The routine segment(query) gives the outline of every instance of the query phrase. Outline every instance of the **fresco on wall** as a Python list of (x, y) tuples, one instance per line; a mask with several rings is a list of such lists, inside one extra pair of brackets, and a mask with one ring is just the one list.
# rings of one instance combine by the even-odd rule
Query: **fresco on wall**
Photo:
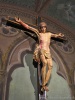
[[(23, 59), (24, 65), (24, 67), (22, 67), (15, 69), (11, 75), (12, 79), (10, 83), (9, 94), (9, 99), (7, 100), (37, 100), (37, 69), (33, 67), (32, 62), (32, 54), (26, 54)], [(60, 76), (57, 74), (57, 68), (58, 66), (54, 60), (53, 61), (53, 67), (52, 71), (51, 80), (49, 82), (49, 92), (47, 92), (47, 100), (63, 100), (61, 99), (66, 100), (71, 100), (71, 96), (70, 89), (65, 79), (64, 79)]]
[(63, 22), (64, 24), (68, 25), (73, 28), (75, 27), (75, 0), (52, 0), (52, 2), (48, 9), (47, 14), (54, 17), (55, 18), (59, 19), (58, 20)]

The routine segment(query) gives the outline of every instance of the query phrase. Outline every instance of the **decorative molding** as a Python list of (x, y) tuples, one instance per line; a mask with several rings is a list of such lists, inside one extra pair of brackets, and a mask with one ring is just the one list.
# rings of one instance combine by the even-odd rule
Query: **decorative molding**
[[(24, 40), (26, 37), (27, 39), (26, 35), (21, 35), (23, 36), (18, 37), (14, 40), (12, 41), (14, 42), (9, 41), (11, 42), (9, 46), (4, 49), (6, 49), (5, 52), (0, 51), (0, 62), (1, 60), (0, 65), (0, 82), (2, 83), (5, 78), (3, 77), (5, 77), (7, 72), (6, 73), (7, 68), (8, 60), (12, 50), (15, 46), (16, 45), (20, 42)], [(4, 36), (5, 38), (5, 35)]]
[(31, 1), (32, 0), (25, 2), (27, 1), (19, 1), (15, 0), (17, 1), (13, 0), (12, 1), (10, 0), (4, 0), (0, 1), (0, 3), (10, 5), (11, 5), (15, 6), (13, 5), (18, 6), (22, 8), (25, 8), (33, 10), (35, 9), (35, 0)]
[(74, 52), (74, 49), (69, 39), (66, 39), (68, 40), (64, 43), (56, 42), (56, 44), (60, 50), (67, 54), (70, 54)]
[(27, 13), (25, 12), (32, 14), (33, 16), (33, 13), (35, 17), (36, 13), (37, 12), (32, 11), (29, 9), (19, 6), (11, 5), (4, 3), (0, 3), (0, 12), (2, 9), (11, 10), (15, 10), (16, 11), (17, 10), (19, 12)]
[(10, 26), (8, 27), (2, 24), (0, 27), (0, 34), (4, 35), (5, 36), (14, 36), (18, 34), (19, 32), (19, 30), (11, 27)]

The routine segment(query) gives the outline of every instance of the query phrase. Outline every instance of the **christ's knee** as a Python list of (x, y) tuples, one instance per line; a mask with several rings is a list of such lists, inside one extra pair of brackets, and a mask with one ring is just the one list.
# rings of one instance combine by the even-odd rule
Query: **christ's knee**
[(50, 72), (52, 70), (52, 66), (50, 64), (48, 67), (48, 71)]

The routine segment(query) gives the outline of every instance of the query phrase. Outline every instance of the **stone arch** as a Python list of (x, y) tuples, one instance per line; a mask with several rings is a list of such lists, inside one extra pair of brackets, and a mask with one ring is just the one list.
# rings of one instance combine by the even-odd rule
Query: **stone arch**
[[(22, 41), (15, 46), (11, 52), (9, 56), (7, 67), (7, 73), (6, 80), (4, 84), (5, 84), (4, 95), (3, 99), (4, 98), (7, 100), (8, 100), (9, 91), (10, 81), (12, 80), (11, 75), (14, 70), (22, 66), (24, 66), (23, 63), (23, 59), (24, 55), (28, 53), (32, 53), (33, 51), (30, 49), (33, 48), (29, 46), (33, 43), (32, 42), (31, 40), (33, 39), (27, 38), (26, 39)], [(35, 44), (34, 42), (33, 45)], [(30, 44), (29, 42), (30, 40)], [(16, 54), (16, 52), (17, 52), (17, 53)], [(14, 60), (14, 61), (13, 62), (13, 60)]]

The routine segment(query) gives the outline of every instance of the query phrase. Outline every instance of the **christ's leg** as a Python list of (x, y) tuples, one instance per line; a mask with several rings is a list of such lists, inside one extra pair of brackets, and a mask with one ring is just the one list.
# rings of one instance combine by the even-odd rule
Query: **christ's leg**
[[(47, 59), (48, 69), (47, 74), (46, 72), (45, 84), (47, 84), (50, 78), (52, 69), (52, 59)], [(46, 87), (47, 87), (47, 86), (46, 85)], [(48, 91), (48, 88), (47, 89)]]
[(45, 87), (45, 83), (46, 73), (47, 61), (44, 55), (41, 55), (40, 57), (42, 64), (41, 74), (42, 78), (42, 87), (44, 88)]

